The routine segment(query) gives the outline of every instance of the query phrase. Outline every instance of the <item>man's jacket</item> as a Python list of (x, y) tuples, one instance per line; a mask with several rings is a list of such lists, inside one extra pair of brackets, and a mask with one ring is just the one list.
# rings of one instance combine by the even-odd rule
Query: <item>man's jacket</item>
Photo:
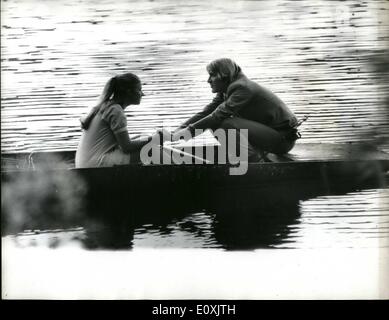
[(223, 120), (233, 117), (239, 117), (266, 125), (277, 130), (283, 130), (295, 127), (297, 124), (297, 119), (281, 99), (269, 90), (250, 80), (241, 72), (236, 79), (229, 85), (225, 94), (218, 93), (211, 103), (206, 106), (202, 111), (196, 114), (181, 125), (180, 128), (188, 127), (192, 130), (197, 129), (210, 129), (214, 130), (219, 127)]

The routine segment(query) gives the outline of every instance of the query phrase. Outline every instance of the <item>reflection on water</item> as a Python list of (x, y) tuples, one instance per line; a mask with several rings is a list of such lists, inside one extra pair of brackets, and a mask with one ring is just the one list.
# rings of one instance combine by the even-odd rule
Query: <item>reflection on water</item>
[[(341, 195), (321, 196), (312, 199), (279, 203), (272, 207), (233, 211), (226, 210), (215, 213), (199, 213), (180, 221), (174, 221), (170, 224), (160, 229), (152, 225), (145, 226), (135, 230), (134, 246), (190, 246), (212, 248), (222, 247), (226, 249), (288, 248), (312, 248), (325, 247), (329, 248), (348, 247), (362, 248), (389, 246), (389, 189), (375, 189)], [(185, 225), (190, 221), (189, 228)], [(192, 240), (197, 237), (197, 242)], [(172, 230), (167, 232), (162, 230)]]
[(78, 119), (96, 100), (109, 76), (126, 71), (136, 72), (142, 79), (146, 95), (139, 108), (126, 110), (130, 117), (128, 123), (130, 132), (134, 134), (151, 133), (158, 125), (176, 126), (194, 112), (201, 109), (212, 97), (206, 78), (205, 65), (215, 58), (227, 55), (236, 60), (249, 77), (262, 83), (277, 93), (299, 116), (310, 114), (309, 122), (301, 128), (305, 142), (334, 141), (348, 142), (366, 138), (366, 134), (374, 130), (381, 134), (388, 133), (384, 102), (389, 86), (371, 66), (371, 59), (377, 55), (384, 55), (387, 48), (387, 38), (389, 6), (387, 0), (365, 1), (312, 1), (274, 0), (262, 1), (212, 1), (127, 1), (123, 0), (85, 1), (41, 1), (19, 0), (4, 2), (2, 8), (2, 120), (2, 147), (4, 151), (75, 150), (81, 132)]
[(259, 198), (256, 204), (237, 211), (227, 208), (211, 211), (206, 211), (160, 217), (164, 212), (145, 213), (140, 211), (130, 220), (115, 221), (110, 218), (101, 223), (96, 220), (84, 228), (36, 232), (27, 232), (12, 236), (18, 246), (24, 247), (41, 245), (53, 248), (73, 244), (91, 249), (108, 249), (173, 248), (210, 248), (230, 250), (251, 250), (261, 248), (373, 248), (389, 246), (389, 189), (372, 189), (344, 194), (319, 196), (307, 199), (276, 202), (272, 206), (264, 205)]
[(368, 190), (361, 192), (350, 193), (345, 195), (331, 196), (323, 196), (303, 201), (300, 205), (301, 217), (298, 218), (295, 223), (288, 226), (290, 233), (285, 241), (278, 247), (285, 248), (289, 247), (296, 248), (342, 247), (353, 248), (389, 247), (389, 189), (380, 189), (378, 190)]
[(134, 237), (133, 244), (134, 248), (141, 247), (151, 247), (159, 248), (166, 247), (195, 248), (221, 248), (223, 244), (219, 244), (215, 238), (215, 233), (213, 229), (213, 225), (215, 221), (215, 215), (210, 213), (199, 212), (190, 215), (182, 219), (175, 219), (165, 226), (160, 226), (152, 224), (146, 224), (134, 230)]

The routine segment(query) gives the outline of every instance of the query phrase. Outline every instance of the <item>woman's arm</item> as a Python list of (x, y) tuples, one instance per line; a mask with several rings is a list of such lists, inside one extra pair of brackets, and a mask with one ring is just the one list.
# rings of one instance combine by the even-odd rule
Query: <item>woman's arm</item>
[(142, 138), (130, 139), (129, 135), (127, 131), (116, 132), (115, 135), (116, 139), (120, 147), (125, 154), (133, 152), (138, 151), (145, 145), (151, 141), (152, 137), (146, 137)]

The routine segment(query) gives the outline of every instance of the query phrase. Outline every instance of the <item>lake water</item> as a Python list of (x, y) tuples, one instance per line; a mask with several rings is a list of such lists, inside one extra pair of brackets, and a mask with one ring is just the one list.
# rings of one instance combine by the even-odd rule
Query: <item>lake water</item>
[[(389, 189), (372, 189), (335, 195), (324, 195), (302, 200), (296, 198), (285, 200), (275, 200), (265, 204), (260, 200), (255, 204), (236, 210), (226, 207), (197, 212), (167, 212), (155, 210), (151, 213), (142, 211), (135, 212), (131, 208), (123, 209), (122, 216), (131, 216), (132, 223), (127, 223), (122, 219), (119, 227), (113, 222), (114, 218), (108, 218), (103, 225), (98, 225), (96, 221), (88, 222), (85, 227), (78, 227), (65, 230), (36, 230), (23, 232), (7, 238), (17, 247), (26, 248), (40, 246), (51, 248), (57, 248), (74, 243), (83, 248), (96, 249), (111, 249), (134, 250), (148, 248), (197, 248), (229, 250), (245, 250), (281, 248), (308, 249), (328, 248), (332, 249), (355, 248), (387, 248), (389, 244)], [(85, 226), (85, 220), (80, 219), (80, 224)], [(256, 191), (257, 196), (262, 197), (263, 193)], [(113, 214), (106, 212), (108, 216)]]
[[(237, 210), (222, 208), (198, 212), (174, 213), (174, 202), (170, 213), (155, 211), (151, 213), (126, 209), (136, 223), (127, 225), (122, 221), (119, 228), (108, 218), (104, 225), (87, 224), (87, 226), (68, 229), (26, 231), (6, 238), (20, 248), (38, 247), (57, 248), (71, 244), (90, 249), (108, 249), (135, 250), (147, 248), (197, 248), (229, 250), (245, 250), (281, 248), (308, 249), (330, 248), (334, 249), (355, 248), (389, 248), (389, 189), (370, 189), (338, 195), (329, 195), (313, 197), (305, 200), (293, 199), (289, 201), (275, 202), (258, 207), (253, 205)], [(264, 194), (256, 191), (258, 198)], [(122, 215), (126, 215), (125, 208)]]
[[(310, 115), (309, 121), (301, 128), (304, 142), (344, 142), (387, 137), (389, 132), (386, 99), (389, 88), (388, 82), (373, 64), (376, 59), (385, 57), (389, 32), (388, 1), (237, 1), (239, 0), (205, 2), (201, 1), (90, 1), (40, 1), (19, 0), (2, 2), (2, 93), (2, 151), (75, 150), (80, 134), (79, 119), (96, 101), (106, 81), (115, 74), (130, 71), (139, 75), (144, 85), (145, 96), (140, 107), (128, 108), (129, 129), (132, 134), (152, 133), (157, 126), (175, 127), (190, 115), (204, 107), (213, 98), (207, 81), (206, 65), (215, 58), (230, 57), (238, 62), (247, 76), (271, 89), (281, 97), (298, 116)], [(208, 141), (210, 137), (206, 136), (198, 139)]]
[[(108, 78), (118, 73), (130, 71), (140, 75), (146, 95), (139, 107), (126, 109), (130, 134), (152, 133), (159, 125), (174, 127), (205, 105), (212, 97), (208, 84), (205, 67), (211, 60), (224, 56), (236, 60), (248, 76), (273, 90), (300, 116), (309, 115), (309, 119), (301, 128), (304, 142), (344, 142), (370, 140), (387, 149), (387, 142), (381, 142), (389, 136), (387, 104), (389, 81), (385, 81), (386, 74), (373, 64), (387, 53), (389, 37), (389, 1), (168, 1), (39, 1), (17, 0), (2, 2), (2, 67), (1, 139), (3, 152), (75, 150), (80, 136), (79, 119), (96, 100)], [(82, 260), (84, 276), (94, 283), (90, 271), (105, 259), (106, 251), (98, 251), (93, 259), (85, 248), (109, 249), (111, 259), (135, 270), (148, 270), (137, 280), (134, 274), (125, 278), (125, 268), (118, 271), (120, 280), (129, 279), (138, 286), (125, 297), (161, 297), (143, 289), (139, 279), (153, 279), (164, 270), (168, 279), (174, 270), (197, 297), (219, 297), (214, 294), (199, 294), (199, 287), (189, 281), (191, 274), (183, 273), (177, 266), (188, 268), (191, 257), (202, 257), (195, 261), (197, 278), (205, 271), (210, 284), (222, 286), (211, 257), (219, 256), (221, 267), (226, 261), (240, 270), (244, 266), (235, 264), (245, 252), (243, 260), (250, 264), (249, 251), (255, 256), (256, 262), (248, 270), (249, 275), (259, 271), (262, 276), (292, 260), (289, 249), (306, 254), (306, 250), (343, 250), (348, 249), (387, 250), (389, 243), (389, 189), (381, 188), (297, 198), (280, 206), (246, 210), (214, 210), (190, 212), (158, 219), (158, 211), (142, 224), (119, 230), (100, 226), (91, 229), (78, 224), (72, 229), (29, 231), (16, 235), (3, 237), (3, 242), (16, 251), (23, 247), (23, 257), (9, 255), (4, 263), (14, 280), (7, 282), (9, 297), (31, 297), (34, 289), (41, 297), (70, 296), (83, 279), (72, 266), (72, 287), (62, 290), (67, 284), (58, 282), (65, 271), (48, 275), (57, 262), (38, 264), (38, 257), (54, 255), (52, 248), (83, 248), (67, 255), (68, 261)], [(331, 280), (340, 280), (330, 288), (323, 280), (318, 284), (325, 288), (322, 297), (330, 298), (335, 287), (347, 297), (379, 296), (373, 284), (380, 281), (374, 264), (361, 269), (372, 260), (352, 256), (349, 261), (355, 262), (355, 278), (348, 275), (346, 269), (352, 266), (345, 262), (346, 255), (335, 255), (344, 264), (330, 265), (341, 270)], [(245, 291), (251, 289), (249, 279), (234, 282), (237, 298), (248, 296), (271, 298), (278, 295), (274, 285), (261, 283), (266, 294)], [(310, 281), (327, 269), (330, 260), (325, 253), (318, 260), (326, 263), (294, 270), (309, 273), (308, 267), (317, 268)], [(172, 267), (161, 256), (161, 251), (151, 254), (152, 259), (145, 258), (148, 248), (164, 249), (167, 256), (180, 261)], [(184, 287), (172, 294), (175, 298), (189, 296)], [(212, 139), (206, 135), (196, 138), (197, 143), (212, 143)], [(149, 267), (161, 261), (164, 268), (155, 273)], [(118, 281), (104, 281), (96, 275), (100, 282), (111, 289)], [(38, 290), (31, 279), (43, 279), (42, 291)], [(302, 296), (309, 297), (312, 292), (307, 281)], [(47, 279), (58, 283), (53, 292), (48, 289)], [(163, 282), (152, 288), (158, 292), (170, 284)], [(281, 286), (286, 277), (269, 276)], [(206, 271), (199, 261), (212, 265), (211, 271)], [(27, 272), (23, 267), (33, 261), (35, 266)], [(116, 256), (110, 249), (125, 249)], [(83, 298), (97, 294), (87, 290)], [(191, 251), (202, 247), (204, 254)], [(349, 285), (351, 292), (342, 292)], [(189, 264), (181, 262), (181, 255)], [(118, 267), (110, 264), (111, 271)], [(279, 212), (288, 212), (278, 217)]]

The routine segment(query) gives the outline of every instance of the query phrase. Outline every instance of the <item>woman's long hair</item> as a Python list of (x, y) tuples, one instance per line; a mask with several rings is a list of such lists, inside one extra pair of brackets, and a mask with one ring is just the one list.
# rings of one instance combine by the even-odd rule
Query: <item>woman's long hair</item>
[(225, 79), (230, 83), (234, 81), (242, 71), (239, 65), (238, 65), (232, 60), (228, 58), (221, 58), (215, 60), (208, 64), (206, 68), (209, 73), (213, 73), (217, 74), (220, 78)]
[(86, 130), (89, 128), (90, 124), (94, 117), (98, 112), (103, 113), (108, 107), (112, 105), (116, 98), (122, 96), (125, 91), (134, 87), (140, 83), (140, 79), (134, 74), (130, 73), (126, 73), (124, 74), (115, 76), (109, 79), (105, 85), (101, 95), (98, 102), (96, 106), (92, 108), (90, 112), (84, 117), (80, 119), (82, 129)]

